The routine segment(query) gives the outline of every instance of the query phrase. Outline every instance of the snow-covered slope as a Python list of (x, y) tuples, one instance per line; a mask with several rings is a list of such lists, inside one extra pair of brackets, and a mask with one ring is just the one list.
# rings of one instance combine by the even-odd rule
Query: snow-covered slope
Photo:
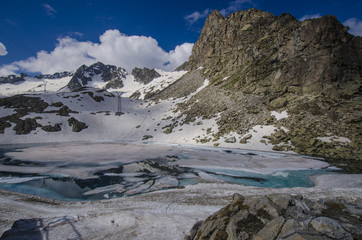
[(122, 92), (124, 97), (131, 97), (131, 96), (135, 98), (144, 100), (148, 96), (150, 96), (164, 89), (171, 84), (182, 77), (187, 71), (166, 72), (159, 69), (155, 69), (161, 76), (152, 80), (152, 81), (147, 84), (143, 84), (139, 82), (135, 81), (135, 77), (131, 75), (127, 75), (127, 77), (124, 81), (124, 87), (116, 89), (111, 87), (110, 91), (118, 91)]
[[(12, 96), (0, 98), (0, 144), (48, 142), (83, 141), (143, 141), (141, 140), (185, 144), (200, 144), (208, 146), (215, 146), (243, 148), (262, 150), (272, 150), (273, 145), (263, 141), (263, 136), (272, 134), (277, 128), (272, 125), (264, 126), (256, 126), (246, 133), (231, 132), (223, 136), (215, 136), (219, 129), (220, 114), (208, 119), (197, 118), (185, 121), (186, 116), (178, 107), (209, 86), (209, 80), (203, 79), (202, 84), (186, 97), (173, 97), (163, 100), (149, 100), (152, 96), (177, 82), (187, 71), (166, 72), (156, 69), (161, 76), (146, 84), (135, 81), (135, 77), (118, 68), (98, 63), (89, 67), (83, 66), (76, 71), (73, 76), (56, 79), (42, 79), (27, 77), (25, 81), (14, 84), (0, 84), (1, 95)], [(87, 81), (78, 81), (81, 87), (73, 91), (68, 90), (70, 85), (75, 86), (74, 79), (82, 79)], [(105, 91), (106, 85), (114, 81), (113, 77), (121, 84), (110, 87)], [(239, 139), (245, 139), (243, 144), (239, 144)], [(44, 92), (44, 82), (47, 82), (45, 94)], [(27, 94), (22, 96), (13, 96), (16, 94)], [(118, 97), (120, 92), (122, 97)]]

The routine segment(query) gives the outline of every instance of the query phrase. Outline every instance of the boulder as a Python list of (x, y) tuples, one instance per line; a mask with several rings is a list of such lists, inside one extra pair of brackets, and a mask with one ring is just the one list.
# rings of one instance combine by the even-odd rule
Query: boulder
[(245, 239), (263, 240), (284, 239), (292, 240), (303, 239), (321, 240), (334, 239), (358, 239), (362, 238), (361, 231), (356, 230), (362, 226), (362, 220), (355, 214), (353, 210), (362, 206), (362, 202), (358, 202), (353, 204), (348, 204), (348, 209), (343, 200), (334, 200), (334, 202), (321, 199), (313, 201), (307, 198), (300, 196), (292, 196), (285, 194), (274, 194), (267, 196), (251, 196), (245, 197), (238, 194), (234, 194), (232, 203), (210, 216), (202, 223), (198, 222), (193, 228), (189, 235), (185, 239), (199, 240), (204, 239), (232, 240)]
[(229, 137), (225, 139), (225, 143), (235, 143), (236, 142), (236, 138), (234, 137)]

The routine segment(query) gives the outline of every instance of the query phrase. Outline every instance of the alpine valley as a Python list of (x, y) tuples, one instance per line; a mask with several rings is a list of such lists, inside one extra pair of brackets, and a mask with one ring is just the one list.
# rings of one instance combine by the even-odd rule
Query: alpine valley
[[(224, 18), (216, 9), (209, 16), (187, 62), (170, 73), (158, 69), (136, 68), (129, 72), (120, 66), (107, 65), (99, 62), (89, 66), (84, 65), (73, 71), (31, 77), (25, 74), (0, 77), (0, 145), (65, 143), (64, 149), (75, 149), (85, 143), (168, 143), (168, 147), (151, 147), (143, 165), (136, 163), (129, 148), (118, 152), (127, 152), (128, 162), (120, 168), (114, 168), (106, 175), (129, 174), (125, 169), (138, 171), (127, 184), (134, 183), (134, 179), (152, 175), (153, 185), (144, 179), (136, 184), (134, 188), (121, 186), (127, 199), (110, 201), (108, 206), (96, 203), (81, 205), (43, 200), (37, 203), (39, 208), (54, 204), (62, 205), (58, 215), (48, 210), (44, 221), (52, 228), (52, 219), (56, 217), (64, 228), (59, 236), (67, 237), (67, 231), (74, 231), (71, 223), (88, 233), (88, 239), (105, 239), (96, 232), (105, 231), (111, 239), (164, 239), (183, 239), (245, 239), (351, 239), (362, 236), (360, 219), (362, 156), (362, 38), (348, 33), (348, 29), (333, 16), (328, 16), (300, 21), (288, 14), (278, 16), (257, 9), (235, 12)], [(261, 172), (262, 177), (248, 177), (248, 180), (263, 181), (266, 173), (280, 178), (293, 175), (282, 171), (321, 169), (331, 165), (342, 169), (345, 174), (328, 174), (314, 177), (315, 188), (294, 188), (287, 190), (277, 185), (282, 190), (242, 186), (215, 179), (211, 173), (212, 164), (205, 171), (201, 160), (222, 161), (222, 157), (211, 156), (205, 149), (214, 153), (228, 155), (233, 161), (222, 163), (215, 176), (228, 169), (248, 168)], [(178, 150), (177, 155), (164, 154), (162, 161), (153, 153), (153, 148), (167, 152), (169, 146), (200, 147), (205, 155), (199, 162), (191, 163), (186, 161), (189, 150)], [(101, 157), (105, 162), (114, 159), (110, 152), (99, 152), (88, 147), (89, 156), (75, 155), (80, 159)], [(91, 170), (73, 173), (79, 166), (75, 164), (71, 171), (62, 166), (64, 176), (88, 178)], [(233, 202), (198, 225), (186, 236), (196, 220), (204, 219), (230, 201), (235, 191), (248, 197), (234, 195)], [(197, 175), (200, 179), (197, 184), (185, 187), (180, 184), (179, 171), (188, 182)], [(42, 160), (32, 159), (28, 169), (29, 173), (44, 167)], [(272, 165), (265, 155), (286, 160), (288, 166), (281, 163)], [(147, 190), (153, 188), (161, 178), (160, 189), (170, 189), (149, 194)], [(30, 206), (35, 198), (20, 195), (16, 197)], [(125, 212), (118, 213), (129, 220), (112, 220), (119, 209), (119, 203)], [(149, 227), (156, 222), (165, 225), (165, 230), (159, 232)], [(77, 213), (75, 218), (61, 218), (70, 208)], [(99, 174), (106, 174), (100, 163), (93, 163)], [(2, 202), (10, 204), (12, 195), (3, 194)], [(94, 206), (104, 213), (95, 213), (103, 222), (92, 217)], [(288, 238), (298, 225), (301, 229), (298, 236)], [(237, 151), (248, 151), (241, 154), (242, 164), (237, 162)], [(331, 220), (335, 214), (343, 213), (343, 219)], [(253, 195), (285, 193), (261, 198)], [(46, 148), (36, 147), (31, 154), (36, 154)], [(30, 157), (15, 151), (12, 156)], [(166, 179), (163, 173), (168, 171), (173, 176)], [(308, 194), (312, 201), (297, 195)], [(99, 228), (107, 222), (113, 222), (110, 226)], [(297, 238), (306, 234), (315, 238)], [(67, 153), (54, 151), (54, 156)], [(135, 188), (141, 195), (131, 194)], [(338, 225), (338, 234), (332, 229)], [(105, 193), (105, 187), (97, 193)], [(144, 209), (133, 212), (128, 209)], [(85, 230), (93, 226), (95, 231)], [(140, 189), (147, 184), (152, 187)], [(334, 198), (345, 198), (336, 202)], [(227, 172), (229, 177), (236, 173)], [(198, 168), (196, 174), (191, 168)], [(138, 150), (144, 147), (135, 145)], [(317, 200), (331, 198), (322, 202)]]
[[(38, 142), (56, 142), (73, 140), (108, 141), (153, 139), (151, 141), (208, 145), (263, 150), (290, 151), (323, 158), (351, 172), (361, 172), (362, 146), (361, 126), (362, 114), (361, 82), (362, 78), (362, 39), (349, 34), (344, 26), (332, 15), (300, 22), (288, 14), (277, 16), (259, 10), (251, 9), (246, 11), (232, 13), (225, 19), (217, 10), (208, 17), (200, 37), (194, 46), (189, 61), (173, 72), (165, 72), (155, 69), (134, 69), (131, 74), (121, 67), (106, 65), (99, 62), (89, 66), (82, 66), (72, 73), (68, 72), (30, 77), (26, 75), (1, 77), (0, 84), (1, 99), (0, 138), (2, 144)], [(116, 91), (123, 93), (119, 106)], [(116, 116), (117, 107), (122, 107), (122, 116)]]

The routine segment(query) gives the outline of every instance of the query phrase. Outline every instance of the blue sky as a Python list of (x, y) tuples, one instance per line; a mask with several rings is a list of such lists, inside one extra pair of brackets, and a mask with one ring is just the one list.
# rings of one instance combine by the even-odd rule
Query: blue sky
[(277, 15), (287, 12), (299, 19), (322, 16), (327, 14), (334, 15), (343, 23), (348, 24), (355, 35), (362, 35), (362, 1), (358, 0), (337, 1), (333, 0), (312, 1), (308, 0), (301, 1), (279, 0), (192, 0), (174, 1), (154, 0), (150, 1), (142, 0), (123, 1), (99, 0), (46, 0), (42, 1), (34, 0), (9, 0), (1, 2), (0, 15), (0, 75), (5, 75), (12, 72), (43, 73), (51, 73), (55, 71), (74, 70), (82, 64), (90, 64), (98, 60), (110, 64), (118, 65), (124, 67), (129, 71), (135, 66), (156, 67), (171, 70), (187, 58), (191, 52), (192, 44), (196, 42), (206, 18), (212, 10), (217, 9), (225, 15), (238, 10), (253, 8), (261, 9)]

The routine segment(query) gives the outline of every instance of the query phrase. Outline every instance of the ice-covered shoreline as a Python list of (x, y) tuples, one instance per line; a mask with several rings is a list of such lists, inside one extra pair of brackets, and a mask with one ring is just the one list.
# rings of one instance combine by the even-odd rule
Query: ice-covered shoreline
[[(80, 235), (84, 239), (182, 239), (196, 222), (204, 219), (230, 202), (234, 192), (246, 196), (265, 195), (277, 193), (282, 193), (305, 196), (312, 199), (327, 199), (342, 198), (349, 202), (361, 201), (362, 191), (362, 175), (344, 175), (340, 174), (335, 176), (327, 175), (314, 177), (317, 184), (314, 188), (291, 188), (285, 189), (261, 188), (222, 183), (210, 184), (204, 183), (185, 187), (184, 189), (173, 189), (130, 197), (109, 200), (80, 202), (65, 202), (47, 199), (0, 190), (0, 203), (1, 219), (0, 232), (10, 229), (13, 222), (19, 219), (41, 218), (48, 232), (49, 239), (60, 239), (76, 237)], [(333, 178), (333, 189), (330, 183)]]
[[(310, 188), (299, 187), (291, 188), (265, 188), (218, 182), (210, 183), (205, 182), (178, 188), (146, 193), (139, 195), (96, 201), (67, 202), (0, 190), (0, 231), (4, 232), (10, 228), (14, 221), (21, 219), (40, 219), (50, 239), (61, 239), (81, 236), (84, 239), (183, 239), (195, 222), (204, 219), (230, 202), (233, 194), (237, 193), (247, 196), (264, 195), (280, 193), (305, 196), (313, 199), (328, 198), (326, 199), (342, 198), (349, 202), (361, 201), (362, 192), (362, 174), (328, 174), (312, 176), (315, 186)], [(15, 151), (12, 156), (19, 158), (36, 159), (41, 162), (52, 156), (61, 155), (63, 159), (75, 154), (79, 159), (88, 156), (87, 160), (96, 161), (105, 152), (110, 152), (113, 148), (113, 156), (108, 154), (107, 162), (118, 161), (117, 155), (120, 151), (127, 156), (127, 151), (120, 150), (118, 146), (126, 146), (131, 157), (135, 157), (134, 153), (148, 147), (147, 156), (159, 155), (160, 151), (171, 154), (182, 146), (171, 144), (111, 143), (64, 143), (57, 145), (34, 146), (25, 151)], [(302, 160), (301, 155), (263, 152), (270, 158), (257, 158), (257, 171), (265, 173), (290, 168), (298, 168), (298, 164), (305, 168), (316, 167), (324, 167), (329, 164), (314, 159)], [(234, 154), (223, 152), (223, 149), (217, 148), (216, 150), (233, 159), (230, 163), (225, 162), (224, 167), (234, 167), (233, 162), (241, 159), (234, 148)], [(206, 158), (208, 165), (212, 166), (215, 159), (208, 157), (208, 152), (195, 147), (200, 156)], [(270, 159), (287, 160), (277, 163)], [(182, 159), (179, 165), (187, 165)], [(200, 159), (192, 164), (200, 164)], [(86, 149), (79, 148), (83, 144)], [(238, 150), (245, 153), (249, 152), (244, 150)], [(191, 147), (188, 151), (196, 150)], [(44, 151), (48, 152), (48, 155), (44, 155)], [(93, 155), (93, 160), (88, 158)], [(281, 158), (282, 154), (287, 158)], [(129, 161), (134, 161), (130, 157)]]

